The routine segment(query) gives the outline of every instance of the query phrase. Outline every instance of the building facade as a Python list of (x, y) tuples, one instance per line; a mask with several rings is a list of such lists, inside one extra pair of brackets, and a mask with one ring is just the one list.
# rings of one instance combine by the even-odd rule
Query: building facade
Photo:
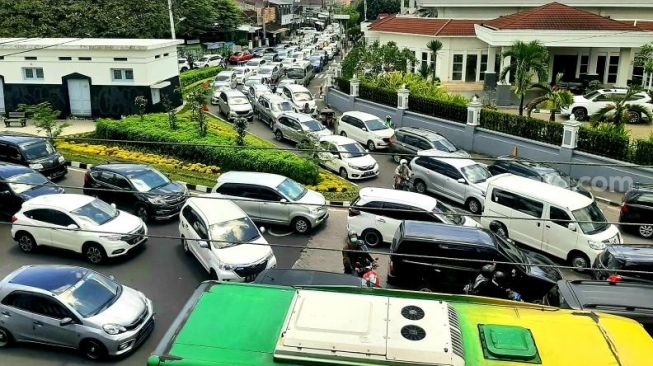
[(133, 100), (139, 95), (148, 98), (148, 112), (163, 110), (162, 97), (168, 97), (174, 106), (182, 105), (181, 95), (173, 91), (180, 86), (176, 46), (184, 41), (160, 39), (102, 39), (80, 38), (0, 38), (0, 112), (17, 110), (19, 104), (34, 104), (48, 101), (56, 109), (62, 111), (61, 116), (98, 117), (117, 117), (136, 113)]

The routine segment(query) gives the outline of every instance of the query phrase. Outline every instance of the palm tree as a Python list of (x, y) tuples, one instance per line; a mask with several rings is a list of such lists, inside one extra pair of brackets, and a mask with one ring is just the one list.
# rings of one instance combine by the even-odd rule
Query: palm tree
[(624, 95), (616, 96), (612, 96), (610, 99), (611, 103), (594, 113), (591, 118), (594, 125), (598, 124), (600, 122), (611, 122), (618, 126), (626, 122), (635, 123), (640, 122), (643, 116), (647, 117), (648, 121), (653, 121), (653, 115), (645, 106), (638, 104), (630, 104), (629, 101), (633, 100), (633, 97), (642, 90), (638, 88), (630, 87)]
[(432, 67), (431, 65), (432, 77), (432, 83), (436, 83), (436, 67), (437, 53), (442, 49), (443, 45), (439, 40), (435, 39), (433, 40), (432, 40), (427, 43), (427, 48), (431, 51)]
[(418, 70), (419, 75), (425, 80), (427, 80), (431, 71), (429, 67), (425, 64), (421, 64), (419, 69)]
[(503, 57), (511, 57), (513, 62), (502, 69), (500, 77), (503, 80), (509, 72), (514, 75), (515, 85), (515, 92), (520, 98), (519, 114), (523, 116), (525, 94), (532, 83), (533, 76), (537, 76), (539, 82), (547, 81), (549, 61), (548, 50), (538, 41), (532, 41), (528, 43), (518, 41), (513, 44), (509, 50), (503, 53)]
[(545, 94), (534, 99), (526, 106), (527, 116), (530, 117), (533, 109), (543, 102), (548, 102), (554, 106), (550, 111), (549, 122), (555, 122), (555, 113), (562, 108), (569, 107), (573, 102), (573, 94), (566, 90), (558, 86), (563, 75), (564, 74), (560, 73), (556, 75), (554, 86), (547, 83), (535, 83), (530, 87), (540, 90)]

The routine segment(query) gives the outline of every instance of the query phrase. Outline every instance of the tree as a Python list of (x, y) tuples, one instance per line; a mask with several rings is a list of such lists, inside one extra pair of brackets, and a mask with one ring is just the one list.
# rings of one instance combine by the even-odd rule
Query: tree
[(532, 41), (528, 43), (517, 41), (512, 45), (510, 49), (503, 53), (503, 57), (511, 57), (513, 62), (502, 70), (500, 78), (504, 80), (508, 73), (514, 74), (515, 88), (515, 94), (520, 97), (519, 114), (523, 115), (525, 95), (528, 89), (532, 84), (532, 79), (536, 76), (539, 82), (545, 82), (548, 77), (549, 57), (548, 50), (538, 41)]
[(148, 101), (147, 97), (141, 96), (137, 96), (134, 101), (134, 104), (141, 121), (145, 120), (144, 119), (144, 115), (147, 107)]
[(408, 72), (408, 64), (416, 61), (415, 57), (413, 52), (405, 48), (401, 49), (393, 42), (389, 42), (381, 46), (377, 41), (368, 46), (360, 45), (353, 48), (347, 55), (342, 63), (342, 70), (344, 78), (350, 78), (355, 74), (362, 74), (377, 75), (390, 72), (397, 71), (404, 73)]
[(401, 9), (401, 5), (400, 0), (367, 0), (367, 17), (364, 16), (364, 5), (363, 1), (359, 1), (356, 6), (356, 10), (361, 14), (361, 21), (366, 19), (369, 20), (374, 20), (378, 18), (379, 14), (395, 14), (399, 13)]
[(561, 88), (558, 86), (563, 75), (564, 74), (560, 73), (556, 75), (555, 82), (553, 86), (547, 83), (536, 83), (530, 87), (540, 90), (544, 92), (544, 95), (533, 99), (526, 107), (528, 117), (530, 117), (533, 109), (537, 107), (540, 103), (548, 102), (554, 106), (550, 111), (549, 122), (555, 122), (555, 113), (562, 108), (568, 107), (574, 102), (573, 94), (566, 90)]
[(234, 121), (234, 127), (237, 133), (236, 145), (240, 146), (245, 146), (245, 137), (247, 133), (248, 124), (248, 120), (245, 118), (239, 117), (241, 118), (236, 118)]
[(653, 85), (653, 41), (652, 43), (647, 44), (640, 48), (634, 60), (635, 66), (642, 67), (644, 72), (644, 76), (642, 82), (642, 86), (650, 90), (652, 89)]
[(167, 114), (168, 118), (169, 126), (171, 130), (176, 130), (178, 127), (178, 121), (175, 108), (171, 101), (170, 97), (167, 95), (163, 95), (161, 99), (162, 104)]
[(642, 116), (646, 116), (649, 121), (653, 121), (653, 114), (645, 107), (641, 105), (628, 103), (636, 93), (642, 92), (640, 88), (631, 87), (626, 92), (626, 94), (619, 96), (611, 96), (610, 99), (611, 103), (594, 113), (591, 118), (594, 125), (595, 125), (601, 122), (610, 122), (617, 126), (619, 126), (626, 122), (637, 123), (641, 121)]
[(432, 82), (435, 83), (436, 81), (436, 68), (437, 56), (438, 52), (442, 49), (443, 45), (439, 40), (435, 39), (433, 40), (432, 40), (427, 43), (427, 48), (431, 51), (432, 67), (431, 65), (432, 73)]
[(208, 128), (207, 124), (207, 119), (205, 113), (207, 107), (206, 103), (210, 93), (208, 87), (204, 86), (197, 88), (189, 93), (186, 98), (191, 110), (191, 120), (197, 123), (199, 136), (202, 137), (206, 136)]
[(45, 131), (49, 140), (52, 141), (62, 133), (63, 129), (70, 126), (70, 124), (57, 122), (57, 119), (61, 112), (53, 109), (49, 102), (44, 102), (34, 105), (19, 104), (18, 110), (31, 114), (31, 119), (33, 120), (38, 132)]

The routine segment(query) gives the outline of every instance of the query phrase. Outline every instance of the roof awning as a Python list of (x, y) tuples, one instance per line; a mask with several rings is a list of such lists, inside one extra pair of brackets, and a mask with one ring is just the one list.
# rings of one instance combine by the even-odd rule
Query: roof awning
[(265, 32), (272, 34), (277, 34), (282, 33), (288, 31), (288, 28), (280, 28), (276, 29), (269, 29)]
[(162, 81), (164, 82), (160, 82), (151, 86), (151, 89), (162, 89), (171, 85), (170, 81)]
[(261, 27), (257, 27), (248, 25), (241, 25), (239, 26), (238, 26), (237, 30), (246, 32), (250, 33), (254, 33), (258, 30), (262, 29)]

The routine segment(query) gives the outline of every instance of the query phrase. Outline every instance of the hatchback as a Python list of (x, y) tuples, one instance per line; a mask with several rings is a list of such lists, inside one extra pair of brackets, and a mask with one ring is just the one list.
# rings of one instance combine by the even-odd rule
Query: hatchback
[(403, 159), (411, 160), (419, 151), (426, 150), (434, 150), (441, 153), (443, 157), (449, 155), (459, 157), (469, 158), (471, 156), (466, 151), (459, 149), (442, 135), (434, 131), (422, 128), (408, 127), (402, 127), (395, 130), (395, 143), (391, 145), (389, 150), (392, 154), (393, 159), (397, 164)]
[(258, 102), (253, 104), (255, 109), (255, 113), (260, 121), (267, 124), (272, 129), (273, 129), (279, 118), (286, 113), (294, 112), (294, 109), (291, 103), (287, 100), (276, 94), (268, 93), (259, 97)]
[(641, 237), (649, 239), (653, 238), (653, 185), (636, 185), (625, 194), (623, 202), (621, 206), (619, 220), (622, 230), (639, 234)]
[(286, 113), (279, 117), (273, 128), (273, 132), (277, 141), (282, 141), (285, 139), (298, 143), (305, 141), (312, 137), (318, 140), (322, 137), (332, 135), (332, 132), (321, 123), (310, 116), (300, 113)]
[(342, 136), (349, 137), (366, 146), (368, 150), (373, 151), (377, 149), (385, 149), (394, 143), (394, 130), (388, 126), (376, 116), (363, 112), (353, 111), (351, 112), (345, 112), (340, 118), (338, 125), (338, 133)]
[(32, 265), (22, 267), (9, 274), (0, 283), (0, 308), (2, 315), (0, 326), (0, 348), (8, 346), (12, 342), (21, 342), (54, 346), (79, 350), (87, 359), (98, 360), (111, 356), (125, 355), (133, 351), (146, 340), (154, 328), (155, 316), (152, 301), (139, 291), (120, 284), (113, 277), (104, 275), (86, 268), (60, 265)]
[(248, 77), (252, 74), (252, 70), (248, 67), (244, 66), (238, 66), (240, 67), (235, 67), (230, 70), (234, 72), (237, 84), (243, 84), (245, 79)]
[(375, 159), (357, 142), (347, 137), (335, 135), (330, 136), (324, 136), (320, 138), (320, 151), (318, 154), (319, 160), (321, 165), (330, 170), (337, 173), (344, 179), (361, 179), (372, 178), (378, 176), (380, 171), (379, 166)]
[(42, 137), (26, 135), (23, 134), (19, 135), (4, 133), (0, 135), (0, 161), (24, 165), (37, 171), (52, 180), (60, 178), (67, 174), (67, 168), (65, 159), (61, 154), (57, 152), (53, 145), (46, 139)]
[(246, 118), (251, 121), (253, 118), (253, 108), (246, 96), (241, 92), (237, 90), (227, 90), (220, 92), (217, 98), (217, 102), (220, 112), (226, 117), (228, 121), (232, 121), (237, 118)]
[(48, 194), (59, 194), (64, 193), (64, 189), (53, 183), (41, 174), (27, 167), (14, 164), (0, 162), (0, 215), (10, 217), (16, 213), (24, 202), (35, 197)]
[(232, 89), (236, 88), (237, 83), (236, 78), (236, 74), (232, 71), (221, 71), (215, 78), (213, 84), (213, 88), (214, 92), (221, 91), (228, 89)]

